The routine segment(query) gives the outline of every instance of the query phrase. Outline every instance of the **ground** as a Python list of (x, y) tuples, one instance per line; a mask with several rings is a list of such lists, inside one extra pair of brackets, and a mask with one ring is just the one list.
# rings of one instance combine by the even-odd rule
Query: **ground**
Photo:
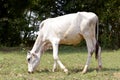
[(60, 47), (59, 54), (61, 60), (68, 69), (69, 70), (69, 74), (65, 74), (63, 71), (62, 72), (58, 66), (58, 68), (56, 72), (52, 72), (53, 61), (52, 52), (51, 50), (48, 51), (42, 56), (41, 63), (37, 69), (33, 74), (28, 74), (27, 69), (26, 53), (28, 49), (26, 48), (0, 48), (0, 80), (120, 80), (120, 49), (118, 50), (102, 50), (102, 58), (103, 68), (101, 71), (97, 71), (96, 68), (97, 62), (95, 59), (94, 55), (92, 56), (92, 60), (89, 68), (87, 73), (85, 74), (81, 74), (81, 72), (83, 68), (87, 58), (87, 52), (86, 48), (82, 48), (70, 46), (62, 46), (64, 47)]

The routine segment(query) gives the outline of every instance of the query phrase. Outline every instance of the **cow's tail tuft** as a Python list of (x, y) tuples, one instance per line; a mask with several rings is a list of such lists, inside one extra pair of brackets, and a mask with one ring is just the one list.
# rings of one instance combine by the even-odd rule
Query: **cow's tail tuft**
[(99, 45), (98, 41), (97, 40), (95, 47), (96, 48), (95, 51), (95, 58), (98, 59), (98, 57)]

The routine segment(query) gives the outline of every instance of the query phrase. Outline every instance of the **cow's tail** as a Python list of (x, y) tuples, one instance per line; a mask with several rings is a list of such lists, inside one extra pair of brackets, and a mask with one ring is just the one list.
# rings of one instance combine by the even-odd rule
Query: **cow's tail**
[(96, 36), (96, 40), (95, 51), (95, 58), (98, 59), (98, 55), (99, 47), (98, 37), (99, 33), (99, 22), (97, 17), (97, 20), (95, 30), (96, 34), (95, 32)]

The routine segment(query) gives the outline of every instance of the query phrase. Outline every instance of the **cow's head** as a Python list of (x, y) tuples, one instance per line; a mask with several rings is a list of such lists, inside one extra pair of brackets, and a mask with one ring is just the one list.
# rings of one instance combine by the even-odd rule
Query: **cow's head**
[(31, 53), (30, 54), (30, 50), (27, 54), (27, 58), (28, 66), (28, 71), (29, 73), (33, 73), (34, 69), (35, 70), (39, 63), (40, 59), (40, 58), (37, 54)]

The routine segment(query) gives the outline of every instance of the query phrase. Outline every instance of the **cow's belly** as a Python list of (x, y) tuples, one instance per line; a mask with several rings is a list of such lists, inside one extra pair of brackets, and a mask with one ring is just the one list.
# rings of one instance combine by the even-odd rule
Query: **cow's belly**
[(83, 38), (83, 36), (79, 34), (76, 35), (71, 35), (67, 36), (60, 40), (60, 44), (75, 45), (76, 45), (80, 43)]

